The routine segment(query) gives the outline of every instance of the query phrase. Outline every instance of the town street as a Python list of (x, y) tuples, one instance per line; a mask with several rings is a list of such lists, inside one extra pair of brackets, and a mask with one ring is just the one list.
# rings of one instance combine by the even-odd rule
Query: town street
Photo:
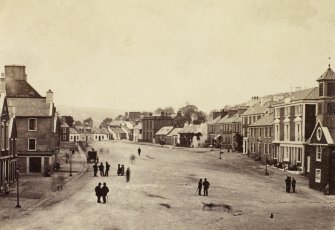
[[(224, 153), (223, 159), (219, 160), (217, 151), (211, 151), (203, 149), (178, 149), (148, 145), (140, 145), (142, 152), (139, 158), (137, 154), (137, 149), (139, 145), (125, 142), (100, 142), (94, 144), (94, 148), (98, 150), (100, 161), (108, 161), (111, 165), (110, 177), (93, 177), (93, 171), (91, 166), (86, 174), (72, 185), (68, 186), (63, 193), (67, 194), (64, 200), (45, 204), (33, 211), (16, 219), (5, 221), (3, 229), (335, 229), (335, 201), (333, 197), (324, 197), (321, 193), (307, 188), (307, 181), (301, 176), (296, 176), (297, 184), (297, 193), (286, 194), (284, 181), (286, 174), (272, 168), (269, 176), (264, 176), (264, 166), (247, 158), (239, 153)], [(107, 204), (97, 204), (94, 189), (98, 182), (106, 182), (110, 189)], [(210, 181), (209, 197), (195, 195), (199, 178), (206, 178)], [(116, 176), (116, 168), (118, 163), (123, 164), (131, 169), (130, 183), (126, 183), (125, 177)], [(225, 204), (231, 205), (233, 210), (229, 213), (223, 209), (214, 208), (213, 211), (203, 210), (202, 202), (206, 203)], [(131, 154), (136, 154), (136, 162), (131, 165), (129, 158)], [(273, 218), (269, 217), (273, 212)]]

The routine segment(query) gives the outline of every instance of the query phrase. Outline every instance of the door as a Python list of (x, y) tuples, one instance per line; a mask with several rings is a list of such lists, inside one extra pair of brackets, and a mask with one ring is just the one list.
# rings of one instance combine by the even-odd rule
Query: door
[(41, 173), (41, 158), (39, 157), (30, 157), (29, 160), (29, 172), (32, 173)]

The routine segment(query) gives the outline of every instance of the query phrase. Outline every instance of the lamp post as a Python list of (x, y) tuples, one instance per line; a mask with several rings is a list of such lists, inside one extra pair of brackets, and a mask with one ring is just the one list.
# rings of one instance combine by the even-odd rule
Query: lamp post
[(16, 170), (16, 174), (17, 184), (17, 205), (14, 207), (18, 208), (22, 208), (21, 207), (19, 203), (19, 169), (17, 166)]

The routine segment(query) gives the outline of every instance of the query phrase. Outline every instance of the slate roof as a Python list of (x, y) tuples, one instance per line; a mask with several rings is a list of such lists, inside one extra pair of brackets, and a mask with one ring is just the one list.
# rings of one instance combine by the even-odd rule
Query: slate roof
[[(312, 99), (318, 99), (318, 87), (314, 87), (312, 88), (311, 88), (303, 90), (293, 92), (289, 97), (291, 98), (291, 101), (305, 100)], [(279, 102), (283, 102), (286, 100), (284, 99), (281, 101)]]
[(69, 127), (69, 125), (64, 121), (61, 122), (61, 127), (64, 128)]
[(222, 122), (224, 123), (231, 123), (238, 118), (238, 114), (236, 114), (232, 115), (231, 117), (229, 117)]
[(242, 123), (242, 118), (243, 117), (239, 116), (234, 120), (231, 122), (235, 123)]
[(228, 114), (226, 115), (217, 122), (217, 124), (221, 124), (224, 123), (225, 120), (228, 119), (229, 115), (228, 117)]
[(267, 114), (263, 116), (258, 120), (249, 125), (250, 126), (269, 126), (273, 125), (274, 119), (274, 118), (273, 114)]
[(42, 97), (27, 81), (23, 80), (15, 80), (7, 78), (6, 77), (5, 85), (6, 91), (6, 95), (9, 97)]
[(217, 117), (216, 118), (211, 120), (207, 122), (207, 124), (211, 125), (214, 124), (215, 124), (222, 118), (219, 116)]
[(178, 133), (198, 133), (198, 125), (188, 125), (190, 126), (186, 126), (179, 131)]
[(267, 102), (262, 105), (261, 106), (261, 102), (259, 102), (255, 104), (249, 108), (242, 114), (243, 116), (248, 115), (252, 115), (265, 113), (267, 109), (271, 104), (271, 102), (267, 101), (269, 102)]
[(126, 134), (126, 132), (125, 132), (119, 127), (110, 127), (110, 128), (114, 133), (119, 134)]
[(326, 80), (335, 80), (335, 75), (334, 71), (330, 68), (330, 65), (329, 67), (325, 73), (317, 79), (317, 81)]
[(104, 128), (93, 128), (92, 131), (92, 133), (97, 134), (109, 134), (108, 130), (107, 130)]
[(172, 131), (173, 127), (174, 126), (166, 126), (162, 127), (158, 132), (157, 130), (156, 135), (166, 135), (170, 133)]
[(175, 128), (166, 136), (170, 136), (168, 137), (173, 136), (177, 136), (179, 132), (182, 128)]
[(72, 127), (70, 127), (69, 132), (71, 134), (79, 134), (78, 130)]
[(50, 117), (50, 104), (46, 102), (46, 98), (42, 97), (40, 98), (7, 98), (8, 102), (15, 107), (15, 114), (16, 116), (37, 117)]

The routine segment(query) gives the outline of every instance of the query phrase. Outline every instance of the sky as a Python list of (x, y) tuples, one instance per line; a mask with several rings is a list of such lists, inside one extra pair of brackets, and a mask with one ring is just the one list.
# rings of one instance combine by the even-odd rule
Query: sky
[(4, 66), (12, 64), (25, 65), (29, 83), (44, 96), (47, 89), (52, 89), (56, 105), (110, 108), (127, 111), (152, 111), (159, 107), (173, 106), (176, 110), (188, 103), (196, 105), (199, 109), (207, 112), (211, 110), (248, 101), (251, 97), (290, 91), (292, 87), (317, 87), (316, 79), (327, 70), (329, 62), (335, 66), (335, 1), (267, 0), (168, 0), (143, 0), (139, 1), (121, 0), (74, 1), (64, 0), (51, 1), (49, 0), (39, 1), (0, 0), (0, 70), (4, 73)]

